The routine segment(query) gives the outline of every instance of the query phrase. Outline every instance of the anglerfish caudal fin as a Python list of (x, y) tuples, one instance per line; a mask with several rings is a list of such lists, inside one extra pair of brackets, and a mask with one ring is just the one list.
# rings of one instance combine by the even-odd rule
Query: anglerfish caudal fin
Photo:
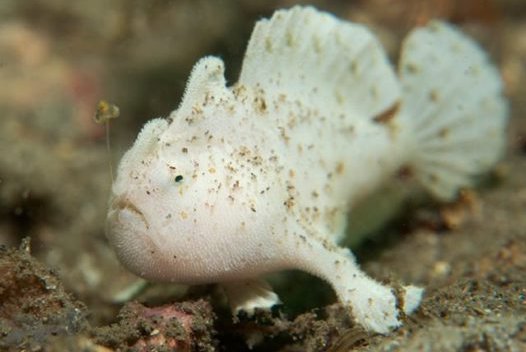
[(270, 19), (263, 19), (256, 24), (248, 45), (238, 84), (254, 87), (259, 87), (271, 98), (276, 98), (280, 95), (285, 95), (292, 100), (307, 102), (313, 107), (330, 115), (337, 116), (344, 114), (352, 118), (371, 118), (388, 110), (398, 101), (400, 93), (398, 82), (381, 45), (369, 30), (360, 25), (342, 21), (327, 13), (320, 12), (311, 7), (296, 6), (290, 9), (277, 11)]
[(474, 176), (488, 170), (502, 154), (505, 142), (505, 130), (508, 106), (502, 92), (502, 83), (498, 71), (489, 61), (482, 49), (472, 40), (450, 25), (435, 21), (425, 27), (414, 30), (406, 39), (403, 45), (399, 71), (403, 95), (398, 117), (403, 131), (408, 134), (404, 139), (410, 142), (407, 149), (411, 154), (409, 162), (418, 181), (435, 196), (440, 199), (449, 200), (455, 197), (460, 187), (471, 186)]

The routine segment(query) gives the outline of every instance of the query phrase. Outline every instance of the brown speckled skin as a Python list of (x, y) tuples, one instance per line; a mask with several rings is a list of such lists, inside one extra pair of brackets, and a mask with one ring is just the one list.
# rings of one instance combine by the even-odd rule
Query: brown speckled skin
[[(108, 215), (109, 238), (120, 259), (130, 270), (147, 279), (191, 284), (253, 280), (266, 273), (286, 269), (302, 269), (330, 282), (340, 300), (350, 306), (356, 320), (370, 330), (383, 333), (400, 324), (395, 292), (366, 276), (358, 267), (350, 251), (337, 245), (345, 227), (345, 216), (352, 205), (378, 187), (401, 167), (411, 165), (419, 181), (438, 197), (451, 198), (460, 186), (471, 184), (470, 176), (487, 168), (499, 155), (505, 118), (506, 105), (501, 96), (499, 79), (479, 49), (458, 32), (444, 24), (434, 23), (410, 36), (402, 60), (401, 85), (376, 38), (362, 26), (344, 22), (310, 8), (296, 7), (290, 10), (277, 11), (271, 19), (258, 22), (251, 37), (238, 84), (226, 87), (223, 62), (220, 58), (206, 57), (194, 66), (181, 106), (166, 119), (151, 120), (143, 129), (134, 145), (122, 159), (114, 185), (110, 211)], [(427, 76), (443, 74), (455, 73), (453, 88), (464, 89), (463, 84), (488, 83), (466, 94), (467, 100), (455, 97), (439, 106), (439, 92)], [(472, 133), (464, 129), (445, 137), (444, 128), (459, 121), (473, 122), (482, 106), (488, 113), (479, 124), (485, 145), (471, 153)], [(423, 290), (409, 286), (400, 290), (402, 310), (410, 314), (418, 305)], [(453, 65), (428, 42), (434, 38), (466, 62)], [(415, 66), (412, 60), (426, 58), (435, 59), (439, 72), (432, 66), (411, 72), (404, 69)], [(423, 93), (414, 87), (421, 83)], [(276, 297), (265, 302), (269, 307)]]

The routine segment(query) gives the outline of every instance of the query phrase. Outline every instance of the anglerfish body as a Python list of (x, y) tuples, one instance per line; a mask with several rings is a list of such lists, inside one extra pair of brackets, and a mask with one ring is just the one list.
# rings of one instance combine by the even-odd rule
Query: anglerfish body
[[(418, 181), (439, 199), (452, 199), (460, 187), (471, 185), (472, 176), (485, 171), (495, 163), (503, 148), (507, 106), (502, 96), (499, 75), (476, 45), (451, 26), (436, 22), (412, 32), (404, 43), (397, 77), (377, 39), (364, 27), (340, 20), (309, 7), (296, 7), (276, 12), (271, 19), (258, 21), (250, 40), (238, 83), (230, 87), (225, 84), (223, 60), (215, 57), (202, 58), (193, 68), (181, 105), (166, 119), (155, 119), (146, 124), (133, 146), (123, 157), (113, 186), (108, 217), (108, 237), (122, 263), (132, 271), (148, 280), (195, 284), (216, 282), (223, 285), (234, 309), (252, 311), (256, 307), (268, 308), (279, 300), (260, 276), (285, 269), (303, 269), (329, 282), (342, 302), (350, 307), (355, 320), (369, 330), (384, 333), (401, 324), (394, 291), (370, 278), (359, 269), (351, 252), (337, 245), (344, 233), (347, 213), (358, 201), (375, 190), (402, 168), (410, 168)], [(423, 292), (420, 288), (408, 286), (401, 289), (402, 310), (409, 314), (418, 306)]]

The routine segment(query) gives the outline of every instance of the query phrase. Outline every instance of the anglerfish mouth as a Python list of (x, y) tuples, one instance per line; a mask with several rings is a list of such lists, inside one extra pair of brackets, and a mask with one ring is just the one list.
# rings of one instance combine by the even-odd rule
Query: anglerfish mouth
[(150, 227), (146, 218), (142, 211), (132, 202), (124, 195), (117, 195), (119, 196), (114, 196), (111, 202), (108, 218), (119, 217), (119, 215), (124, 215), (124, 217), (131, 217), (139, 219), (143, 222), (147, 229), (151, 228)]

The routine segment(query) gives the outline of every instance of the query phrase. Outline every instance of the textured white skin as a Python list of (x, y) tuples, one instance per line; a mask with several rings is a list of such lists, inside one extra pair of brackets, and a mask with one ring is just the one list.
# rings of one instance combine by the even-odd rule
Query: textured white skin
[[(344, 231), (346, 213), (353, 204), (379, 186), (402, 166), (414, 167), (417, 178), (439, 198), (452, 198), (458, 187), (471, 184), (469, 176), (484, 171), (496, 160), (503, 144), (506, 106), (501, 96), (498, 76), (479, 49), (454, 29), (440, 23), (415, 31), (405, 46), (402, 64), (429, 54), (437, 55), (443, 49), (423, 44), (438, 33), (448, 46), (452, 40), (462, 48), (470, 65), (475, 63), (483, 75), (477, 83), (493, 88), (483, 89), (473, 87), (462, 109), (471, 114), (457, 114), (456, 121), (440, 114), (449, 104), (419, 116), (420, 108), (426, 107), (416, 87), (456, 69), (445, 63), (440, 70), (427, 70), (424, 61), (414, 75), (402, 75), (401, 86), (379, 44), (372, 34), (361, 26), (344, 22), (308, 7), (275, 12), (273, 19), (258, 21), (250, 40), (239, 81), (231, 88), (226, 86), (223, 61), (212, 56), (200, 60), (193, 69), (182, 103), (167, 119), (155, 119), (146, 124), (134, 145), (122, 159), (114, 184), (108, 219), (108, 237), (122, 263), (135, 273), (149, 280), (195, 284), (216, 282), (224, 284), (236, 310), (271, 306), (279, 300), (258, 277), (266, 273), (289, 269), (300, 269), (321, 277), (332, 285), (340, 300), (351, 307), (354, 318), (368, 330), (384, 333), (401, 324), (394, 291), (366, 276), (358, 267), (350, 251), (337, 245)], [(441, 147), (436, 155), (423, 155), (418, 151), (445, 145), (442, 125), (454, 128), (464, 119), (486, 139), (476, 139), (477, 132), (454, 134), (462, 147)], [(412, 285), (401, 290), (401, 306), (406, 314), (416, 309), (421, 299), (422, 290)], [(465, 145), (479, 144), (485, 141), (493, 146), (475, 155), (467, 167), (459, 171), (458, 160), (464, 157)], [(425, 118), (437, 120), (438, 129), (424, 140), (416, 127)], [(457, 94), (473, 81), (458, 79), (452, 93), (444, 85), (434, 88), (440, 93)], [(440, 157), (442, 168), (435, 173), (433, 161)], [(481, 101), (487, 101), (488, 112), (479, 107)], [(177, 175), (183, 175), (183, 181), (175, 182)], [(478, 114), (476, 123), (471, 117)]]
[(407, 37), (402, 48), (399, 71), (400, 80), (404, 94), (401, 105), (398, 118), (406, 128), (407, 138), (412, 144), (407, 147), (411, 151), (408, 159), (415, 169), (416, 178), (436, 197), (445, 200), (452, 200), (461, 186), (471, 186), (474, 176), (491, 168), (502, 154), (505, 146), (505, 130), (507, 123), (508, 105), (502, 94), (502, 82), (496, 68), (490, 64), (484, 52), (471, 40), (444, 23), (433, 22), (426, 27), (415, 30)]

